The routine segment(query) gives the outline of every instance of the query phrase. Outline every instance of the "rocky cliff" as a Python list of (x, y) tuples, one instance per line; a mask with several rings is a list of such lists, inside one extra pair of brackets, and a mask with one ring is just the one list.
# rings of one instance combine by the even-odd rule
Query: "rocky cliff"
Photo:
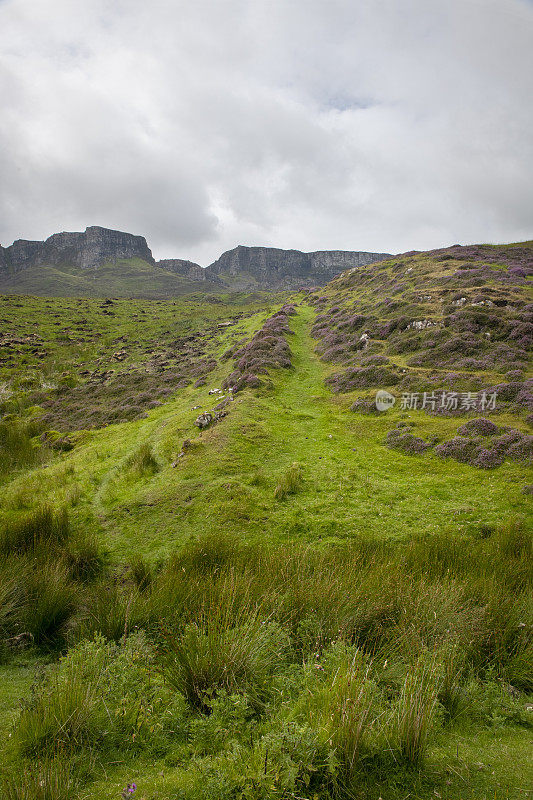
[(317, 251), (308, 253), (296, 250), (284, 250), (275, 248), (238, 246), (224, 254), (206, 269), (209, 276), (215, 276), (234, 288), (243, 289), (258, 288), (272, 290), (293, 289), (324, 284), (344, 270), (372, 263), (387, 258), (391, 254), (361, 252), (357, 251)]
[(153, 265), (154, 260), (144, 237), (95, 226), (86, 228), (85, 232), (67, 232), (55, 234), (44, 241), (17, 240), (9, 247), (3, 248), (0, 257), (0, 268), (13, 274), (31, 266), (62, 266), (77, 267), (83, 270), (96, 268), (104, 263), (120, 259), (139, 258)]

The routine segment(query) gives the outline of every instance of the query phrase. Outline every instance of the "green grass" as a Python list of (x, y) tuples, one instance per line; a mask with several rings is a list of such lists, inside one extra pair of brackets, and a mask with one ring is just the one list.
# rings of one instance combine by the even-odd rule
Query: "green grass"
[[(229, 793), (243, 791), (253, 799), (312, 789), (318, 798), (345, 797), (375, 791), (392, 798), (414, 785), (420, 798), (428, 798), (446, 784), (449, 798), (459, 798), (472, 773), (480, 790), (517, 798), (521, 772), (476, 775), (478, 762), (485, 763), (485, 749), (472, 750), (471, 741), (505, 736), (511, 751), (518, 749), (533, 724), (524, 710), (532, 685), (511, 684), (516, 655), (531, 646), (527, 606), (531, 587), (530, 544), (523, 529), (505, 525), (491, 536), (465, 539), (462, 547), (443, 535), (433, 540), (418, 538), (409, 543), (364, 539), (336, 548), (319, 549), (293, 544), (274, 548), (224, 536), (191, 541), (145, 583), (122, 571), (108, 574), (77, 592), (79, 606), (70, 610), (70, 651), (38, 683), (21, 710), (7, 749), (7, 764), (20, 764), (29, 793), (34, 773), (25, 773), (28, 758), (35, 769), (51, 770), (50, 760), (60, 755), (63, 781), (70, 780), (70, 759), (86, 754), (83, 762), (95, 764), (85, 783), (98, 776), (100, 759), (118, 760), (107, 781), (82, 796), (108, 796), (116, 781), (139, 783), (150, 798), (162, 787), (194, 800), (226, 787)], [(156, 774), (144, 760), (149, 751), (160, 768)], [(459, 758), (459, 744), (468, 740), (470, 756)], [(158, 772), (170, 775), (163, 785)]]

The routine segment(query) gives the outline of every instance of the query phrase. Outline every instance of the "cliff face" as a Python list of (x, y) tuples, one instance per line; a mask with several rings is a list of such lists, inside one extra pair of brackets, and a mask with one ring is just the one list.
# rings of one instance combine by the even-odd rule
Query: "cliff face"
[[(3, 269), (15, 273), (28, 267), (45, 265), (54, 266), (68, 265), (84, 269), (93, 269), (109, 261), (138, 257), (152, 264), (154, 260), (144, 237), (103, 228), (97, 226), (87, 227), (84, 233), (59, 233), (51, 236), (43, 242), (37, 241), (17, 240), (9, 247), (3, 249)], [(2, 266), (2, 260), (0, 255), (0, 266)]]
[(319, 251), (307, 253), (295, 250), (284, 250), (275, 248), (239, 246), (225, 253), (205, 270), (209, 276), (215, 276), (239, 289), (257, 288), (272, 289), (294, 289), (304, 286), (322, 285), (346, 269), (365, 265), (387, 258), (389, 254), (354, 251)]

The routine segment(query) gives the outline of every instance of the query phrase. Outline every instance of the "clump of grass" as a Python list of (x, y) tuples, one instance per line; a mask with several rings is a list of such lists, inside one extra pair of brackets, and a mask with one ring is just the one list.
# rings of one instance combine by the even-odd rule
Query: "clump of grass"
[(46, 757), (57, 751), (67, 755), (87, 751), (107, 750), (112, 748), (133, 749), (164, 740), (181, 713), (184, 704), (164, 687), (152, 669), (153, 649), (142, 633), (129, 636), (121, 645), (106, 641), (101, 637), (80, 643), (50, 669), (44, 681), (36, 687), (31, 697), (24, 705), (14, 733), (14, 742), (19, 754), (35, 758)]
[(192, 538), (187, 541), (181, 551), (171, 559), (170, 564), (173, 570), (183, 569), (188, 573), (194, 572), (200, 575), (210, 575), (232, 567), (239, 566), (249, 563), (248, 559), (253, 559), (254, 553), (253, 548), (248, 547), (234, 537), (221, 531), (214, 533), (209, 533), (197, 538)]
[(15, 469), (32, 466), (39, 463), (43, 463), (50, 451), (47, 447), (43, 447), (33, 441), (33, 437), (39, 432), (39, 424), (37, 420), (23, 420), (16, 418), (0, 420), (0, 475), (4, 475)]
[(101, 575), (104, 571), (107, 560), (107, 555), (102, 549), (95, 535), (88, 534), (84, 536), (79, 536), (69, 542), (64, 552), (63, 559), (68, 569), (71, 578), (75, 581), (85, 583), (89, 583)]
[(274, 497), (278, 500), (284, 500), (289, 496), (298, 492), (303, 484), (303, 474), (301, 465), (296, 462), (294, 462), (281, 477), (274, 491)]
[(159, 465), (153, 453), (151, 445), (147, 442), (143, 443), (130, 455), (125, 464), (126, 469), (139, 476), (147, 476), (152, 475), (159, 471)]
[(20, 620), (24, 605), (24, 595), (22, 589), (22, 584), (24, 580), (24, 569), (17, 557), (7, 557), (0, 565), (0, 663), (8, 660), (9, 652), (5, 641), (20, 631)]
[(52, 549), (64, 544), (68, 539), (70, 532), (69, 520), (66, 510), (55, 511), (51, 506), (45, 505), (27, 514), (17, 521), (6, 524), (0, 534), (0, 553), (6, 555), (14, 553), (22, 554), (34, 551), (40, 548)]
[(128, 568), (128, 575), (132, 580), (135, 586), (142, 592), (149, 588), (153, 579), (153, 571), (151, 566), (147, 560), (140, 555), (135, 555), (130, 561)]
[(319, 729), (333, 747), (343, 781), (350, 781), (359, 769), (362, 759), (371, 752), (372, 742), (372, 732), (380, 715), (379, 703), (376, 688), (369, 676), (370, 666), (366, 664), (364, 653), (360, 650), (348, 647), (340, 640), (326, 652), (324, 663), (315, 663), (315, 669), (324, 670), (325, 678), (317, 677), (312, 700), (308, 700), (308, 717), (313, 727)]
[(67, 634), (68, 624), (77, 610), (80, 598), (80, 591), (70, 579), (68, 568), (60, 561), (44, 561), (34, 565), (29, 564), (25, 572), (24, 587), (25, 602), (21, 621), (24, 630), (31, 634), (37, 645), (56, 646), (64, 643)]
[(34, 760), (29, 764), (25, 764), (16, 776), (6, 776), (3, 782), (2, 797), (6, 800), (71, 800), (79, 785), (80, 779), (78, 765), (60, 754), (56, 754), (38, 761)]
[(140, 625), (146, 625), (145, 607), (141, 596), (136, 586), (114, 579), (97, 581), (89, 590), (71, 632), (71, 637), (76, 641), (90, 638), (97, 634), (103, 635), (106, 639), (117, 642), (126, 638), (130, 632)]
[(78, 587), (72, 583), (67, 569), (63, 562), (28, 558), (11, 555), (5, 559), (0, 567), (0, 641), (6, 642), (21, 635), (26, 642), (32, 641), (41, 646), (49, 647), (64, 644), (69, 623), (77, 609), (80, 597)]
[(440, 669), (434, 656), (430, 657), (423, 654), (409, 670), (403, 683), (392, 724), (393, 736), (400, 758), (411, 765), (417, 765), (422, 762), (426, 752), (430, 736), (436, 717), (438, 706), (438, 698), (441, 682)]
[(224, 597), (222, 601), (205, 602), (195, 621), (186, 625), (181, 632), (169, 631), (165, 632), (160, 654), (160, 667), (166, 680), (187, 698), (192, 706), (202, 711), (208, 711), (208, 700), (221, 691), (231, 693), (246, 693), (252, 702), (260, 705), (266, 695), (268, 684), (272, 674), (281, 664), (288, 646), (288, 639), (281, 627), (264, 616), (257, 606), (243, 604), (239, 609), (235, 609), (234, 588), (231, 581), (223, 589)]

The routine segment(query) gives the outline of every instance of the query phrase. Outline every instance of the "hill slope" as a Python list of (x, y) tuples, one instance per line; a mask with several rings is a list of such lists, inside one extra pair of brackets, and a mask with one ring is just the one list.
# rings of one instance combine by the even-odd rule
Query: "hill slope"
[[(0, 370), (0, 548), (6, 563), (0, 570), (0, 637), (4, 642), (0, 707), (5, 710), (2, 761), (11, 798), (22, 784), (29, 797), (58, 781), (67, 797), (114, 799), (135, 782), (144, 798), (289, 797), (397, 799), (410, 794), (420, 799), (473, 797), (520, 798), (527, 783), (531, 690), (531, 412), (531, 242), (509, 247), (480, 247), (408, 254), (345, 272), (322, 289), (275, 296), (245, 294), (170, 300), (1, 298), (3, 331)], [(52, 648), (70, 648), (68, 657), (53, 666), (50, 681), (29, 690), (36, 669)], [(13, 639), (32, 632), (36, 647), (13, 656)], [(393, 406), (379, 413), (374, 402), (378, 388), (397, 396)], [(496, 395), (494, 407), (478, 408), (483, 391)], [(443, 391), (454, 400), (440, 408)]]
[[(43, 425), (67, 434), (89, 423), (94, 406), (94, 425), (132, 417), (148, 409), (150, 401), (176, 396), (142, 422), (91, 433), (88, 441), (98, 441), (110, 459), (82, 466), (95, 445), (76, 449), (69, 458), (81, 459), (78, 468), (105, 477), (107, 462), (112, 473), (117, 457), (139, 439), (148, 437), (166, 465), (146, 489), (154, 503), (144, 519), (142, 492), (135, 488), (124, 519), (121, 504), (104, 504), (117, 549), (129, 548), (130, 519), (137, 545), (148, 554), (174, 538), (176, 492), (193, 497), (182, 510), (180, 536), (220, 524), (249, 536), (261, 535), (266, 518), (272, 535), (301, 531), (310, 537), (387, 529), (400, 536), (416, 525), (419, 530), (447, 529), (454, 513), (459, 513), (462, 527), (493, 521), (514, 510), (526, 511), (531, 501), (522, 493), (532, 444), (526, 437), (533, 410), (530, 357), (532, 331), (528, 264), (516, 267), (516, 260), (528, 260), (531, 247), (479, 250), (480, 269), (469, 250), (410, 255), (348, 271), (319, 292), (301, 295), (286, 338), (291, 354), (290, 365), (265, 376), (269, 347), (277, 347), (275, 336), (258, 339), (250, 357), (242, 347), (269, 314), (269, 300), (235, 295), (232, 306), (219, 300), (135, 305), (135, 301), (26, 301), (4, 297), (1, 314), (11, 333), (3, 338), (3, 372), (6, 412), (23, 404), (44, 408)], [(198, 438), (198, 447), (177, 470), (169, 466), (182, 439), (195, 434), (193, 405), (205, 409), (215, 406), (206, 389), (238, 382), (260, 386), (257, 393), (236, 394), (226, 419)], [(303, 464), (305, 487), (287, 506), (276, 503), (272, 493), (280, 473), (295, 460)], [(487, 416), (493, 421), (499, 435), (458, 435), (465, 453), (452, 450), (459, 426), (470, 419)], [(385, 389), (397, 398), (393, 409), (377, 414), (374, 401), (377, 389)], [(40, 335), (24, 336), (37, 318), (43, 318)], [(255, 485), (249, 485), (259, 463), (266, 476)], [(131, 510), (139, 504), (144, 522), (140, 529)], [(210, 383), (196, 388), (192, 385), (205, 371)], [(481, 456), (487, 459), (487, 470), (471, 465)], [(87, 496), (88, 511), (96, 498)], [(218, 493), (229, 484), (235, 491)], [(452, 455), (443, 457), (444, 444)]]

